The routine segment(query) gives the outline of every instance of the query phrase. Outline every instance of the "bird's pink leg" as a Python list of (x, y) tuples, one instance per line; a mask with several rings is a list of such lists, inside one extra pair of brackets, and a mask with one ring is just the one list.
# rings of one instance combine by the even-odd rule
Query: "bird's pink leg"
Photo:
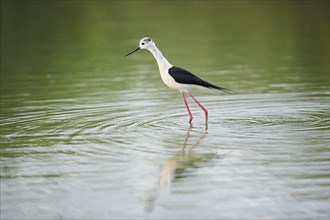
[(207, 126), (208, 122), (208, 112), (206, 108), (199, 102), (197, 100), (189, 91), (188, 94), (199, 106), (204, 112), (205, 114), (205, 121), (206, 119), (205, 123)]
[(183, 99), (188, 112), (190, 119), (189, 118), (189, 123), (191, 123), (192, 119), (193, 119), (192, 114), (187, 103), (185, 96), (183, 91), (180, 91)]

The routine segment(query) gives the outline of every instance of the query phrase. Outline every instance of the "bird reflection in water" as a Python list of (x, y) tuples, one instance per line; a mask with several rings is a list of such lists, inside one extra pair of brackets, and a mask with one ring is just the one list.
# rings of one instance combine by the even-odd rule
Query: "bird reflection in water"
[(189, 142), (189, 138), (190, 140), (193, 126), (190, 126), (186, 133), (185, 139), (183, 143), (182, 150), (178, 153), (167, 159), (164, 164), (160, 173), (159, 182), (155, 190), (147, 193), (144, 200), (144, 208), (146, 212), (150, 212), (154, 209), (157, 198), (161, 195), (162, 192), (167, 192), (170, 190), (170, 186), (171, 182), (175, 179), (175, 177), (178, 173), (182, 173), (185, 169), (193, 166), (195, 162), (201, 161), (201, 158), (197, 158), (193, 157), (193, 148), (199, 145), (202, 139), (204, 139), (207, 135), (207, 129), (203, 130), (203, 132), (196, 142), (193, 144)]

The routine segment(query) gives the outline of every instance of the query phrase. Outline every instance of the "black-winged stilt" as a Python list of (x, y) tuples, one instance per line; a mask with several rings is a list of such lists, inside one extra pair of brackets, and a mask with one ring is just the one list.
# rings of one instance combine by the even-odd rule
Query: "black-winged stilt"
[(170, 88), (179, 90), (181, 94), (188, 112), (190, 118), (188, 123), (191, 123), (193, 117), (186, 100), (185, 96), (185, 92), (194, 100), (205, 113), (205, 123), (207, 127), (208, 121), (208, 112), (206, 108), (191, 94), (190, 90), (194, 88), (200, 88), (215, 89), (230, 93), (231, 91), (227, 89), (217, 86), (201, 79), (190, 72), (184, 69), (174, 66), (163, 56), (161, 52), (157, 47), (152, 39), (148, 37), (145, 37), (140, 40), (138, 48), (131, 52), (126, 55), (127, 56), (141, 49), (146, 49), (150, 51), (156, 59), (159, 69), (161, 77), (164, 83)]

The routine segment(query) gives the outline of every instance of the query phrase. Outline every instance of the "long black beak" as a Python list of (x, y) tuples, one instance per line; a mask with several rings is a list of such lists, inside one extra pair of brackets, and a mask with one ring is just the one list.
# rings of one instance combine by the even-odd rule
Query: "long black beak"
[(126, 57), (132, 54), (140, 49), (140, 47), (138, 47), (138, 48), (131, 52), (124, 56)]

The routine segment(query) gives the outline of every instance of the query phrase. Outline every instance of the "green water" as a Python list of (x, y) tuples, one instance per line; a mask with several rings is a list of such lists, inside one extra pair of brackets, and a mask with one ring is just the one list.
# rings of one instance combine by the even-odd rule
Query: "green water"
[[(329, 3), (325, 1), (172, 1), (165, 2), (147, 1), (2, 1), (1, 6), (1, 189), (1, 219), (119, 219), (124, 218), (165, 219), (169, 218), (228, 219), (328, 219), (330, 215), (329, 202), (329, 138), (330, 124), (329, 105)], [(192, 128), (188, 123), (188, 116), (179, 92), (167, 88), (161, 80), (155, 60), (148, 51), (141, 51), (125, 58), (124, 55), (136, 48), (140, 38), (150, 36), (170, 62), (186, 69), (206, 80), (234, 91), (233, 95), (216, 92), (193, 91), (194, 96), (209, 110), (209, 126), (205, 129), (203, 112), (192, 100), (188, 99), (194, 118)]]

